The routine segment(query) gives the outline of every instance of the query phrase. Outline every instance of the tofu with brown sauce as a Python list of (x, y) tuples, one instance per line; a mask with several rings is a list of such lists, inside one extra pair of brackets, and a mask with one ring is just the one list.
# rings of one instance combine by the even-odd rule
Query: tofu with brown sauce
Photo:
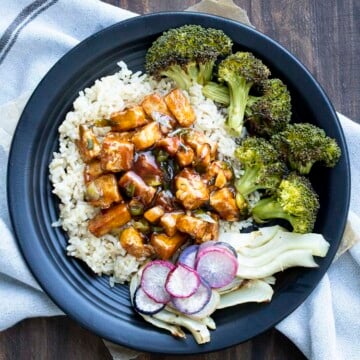
[(101, 165), (103, 169), (109, 172), (117, 172), (129, 170), (133, 166), (134, 152), (134, 145), (128, 141), (123, 140), (121, 133), (109, 132), (105, 137), (103, 141), (100, 156), (101, 161)]
[(179, 149), (181, 144), (180, 138), (176, 136), (172, 136), (174, 137), (168, 137), (161, 139), (156, 143), (156, 147), (159, 148), (163, 149), (165, 151), (171, 156), (175, 156)]
[(184, 213), (183, 211), (177, 211), (175, 212), (167, 213), (163, 214), (163, 215), (160, 219), (159, 225), (163, 228), (166, 235), (171, 236), (175, 235), (177, 231), (176, 225), (178, 217), (185, 214)]
[(172, 192), (169, 190), (163, 190), (158, 193), (157, 194), (155, 200), (155, 205), (159, 205), (163, 207), (166, 212), (171, 212), (176, 209), (177, 205), (176, 203), (176, 199)]
[(154, 253), (153, 247), (145, 242), (145, 237), (138, 231), (132, 227), (128, 227), (123, 230), (119, 236), (119, 240), (122, 247), (131, 255), (137, 258), (145, 258), (150, 256)]
[(150, 152), (146, 152), (139, 155), (134, 163), (133, 170), (144, 180), (146, 184), (152, 186), (157, 186), (162, 184), (163, 178), (163, 172), (160, 168), (155, 159), (154, 155)]
[(99, 143), (95, 135), (91, 129), (84, 125), (79, 125), (79, 139), (75, 141), (82, 159), (85, 163), (89, 163), (100, 155), (101, 148)]
[(180, 167), (184, 167), (191, 166), (193, 163), (195, 155), (194, 156), (194, 151), (189, 147), (182, 144), (182, 146), (180, 146), (176, 154), (176, 158), (177, 162)]
[(96, 159), (95, 159), (85, 165), (84, 172), (84, 180), (85, 184), (86, 184), (94, 180), (105, 173), (102, 167), (101, 166), (101, 161)]
[(147, 210), (144, 214), (144, 218), (151, 223), (157, 223), (164, 214), (165, 212), (162, 206), (156, 206)]
[(122, 111), (115, 112), (110, 115), (110, 124), (113, 131), (119, 131), (117, 132), (132, 130), (144, 125), (148, 123), (145, 113), (142, 106), (134, 106), (126, 109)]
[(113, 203), (120, 202), (122, 199), (118, 189), (117, 180), (114, 174), (106, 174), (108, 175), (103, 175), (88, 183), (86, 187), (86, 199), (92, 206), (96, 207), (100, 207), (103, 209), (109, 208)]
[(235, 195), (233, 190), (227, 187), (222, 188), (222, 189), (215, 191), (210, 194), (210, 206), (219, 214), (221, 218), (227, 221), (239, 221), (239, 210), (236, 204), (235, 199)]
[(149, 205), (154, 197), (156, 192), (155, 188), (147, 185), (142, 178), (133, 171), (128, 171), (121, 177), (118, 183), (119, 187), (122, 188), (129, 197), (135, 197), (141, 200), (145, 205)]
[(175, 89), (166, 95), (164, 99), (167, 106), (178, 122), (182, 127), (188, 127), (192, 125), (195, 121), (196, 117), (195, 113), (188, 99), (180, 89)]
[(186, 215), (179, 216), (176, 223), (176, 227), (179, 231), (187, 234), (194, 238), (197, 243), (200, 243), (212, 240), (217, 240), (219, 232), (219, 225), (217, 219), (211, 215), (207, 214), (209, 221), (204, 220), (194, 216)]
[(209, 199), (210, 194), (208, 189), (197, 172), (188, 168), (184, 168), (175, 178), (176, 197), (181, 203), (185, 208), (190, 210), (199, 208), (206, 203)]
[(210, 147), (210, 160), (213, 161), (215, 160), (217, 153), (217, 149), (218, 145), (214, 142), (209, 139), (208, 138), (205, 134), (195, 130), (189, 130), (184, 134), (183, 139), (185, 143), (186, 144), (190, 146), (196, 153), (200, 153), (201, 151), (199, 148), (203, 147), (204, 144), (208, 144)]
[(131, 140), (132, 142), (135, 146), (135, 150), (139, 151), (140, 150), (144, 150), (149, 148), (155, 144), (156, 142), (162, 138), (162, 132), (160, 131), (160, 127), (159, 123), (155, 122), (151, 122), (151, 123), (146, 125), (136, 130)]
[(89, 231), (95, 236), (99, 237), (108, 233), (113, 230), (118, 228), (128, 223), (131, 219), (131, 215), (128, 209), (126, 204), (117, 204), (102, 212), (101, 212), (89, 221), (88, 226)]
[(144, 98), (141, 104), (147, 116), (160, 124), (160, 128), (162, 133), (166, 134), (172, 130), (176, 125), (176, 121), (171, 114), (163, 98), (158, 94), (154, 93), (149, 95)]
[(158, 234), (154, 233), (152, 234), (150, 242), (153, 248), (158, 257), (164, 260), (167, 260), (171, 258), (179, 247), (184, 244), (187, 239), (187, 236), (178, 232), (171, 236), (162, 233)]
[(203, 179), (209, 184), (211, 184), (218, 188), (222, 188), (232, 179), (233, 175), (233, 174), (230, 168), (225, 162), (221, 161), (213, 161), (208, 167), (205, 174), (203, 175)]

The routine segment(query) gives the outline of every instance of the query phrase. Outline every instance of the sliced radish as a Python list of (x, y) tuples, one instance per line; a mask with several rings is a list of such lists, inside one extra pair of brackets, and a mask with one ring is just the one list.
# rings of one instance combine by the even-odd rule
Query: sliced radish
[(204, 282), (201, 282), (197, 290), (194, 294), (189, 297), (185, 298), (172, 298), (172, 303), (175, 308), (182, 313), (187, 314), (191, 314), (196, 313), (203, 309), (210, 300), (212, 292), (210, 287)]
[(210, 299), (209, 301), (201, 310), (190, 315), (188, 316), (190, 317), (197, 320), (204, 319), (211, 315), (213, 313), (214, 313), (220, 303), (220, 297), (219, 293), (215, 290), (212, 290)]
[(183, 250), (178, 259), (178, 263), (181, 263), (186, 265), (192, 268), (195, 268), (195, 264), (196, 256), (199, 246), (200, 245), (192, 245)]
[(169, 273), (176, 267), (172, 263), (165, 261), (159, 260), (155, 260), (147, 264), (143, 270), (141, 281), (141, 286), (145, 293), (152, 299), (157, 302), (162, 304), (166, 304), (170, 299), (170, 295), (165, 289), (165, 283)]
[(185, 298), (189, 297), (194, 294), (200, 285), (200, 278), (196, 271), (188, 266), (180, 263), (169, 273), (165, 284), (165, 288), (168, 293), (172, 296), (178, 298)]
[(237, 260), (229, 251), (219, 247), (212, 246), (203, 250), (197, 258), (196, 263), (196, 269), (201, 277), (213, 288), (221, 288), (227, 285), (232, 282), (235, 277), (237, 272), (238, 264)]
[(139, 285), (134, 294), (133, 300), (133, 304), (136, 311), (140, 313), (148, 315), (152, 315), (162, 310), (165, 306), (165, 304), (162, 304), (155, 301), (148, 296), (140, 286)]
[(229, 244), (225, 242), (217, 241), (207, 241), (209, 242), (205, 242), (200, 245), (197, 253), (197, 257), (201, 256), (201, 253), (206, 250), (213, 247), (218, 247), (223, 249), (227, 251), (232, 255), (236, 257), (237, 257), (237, 253), (235, 249)]

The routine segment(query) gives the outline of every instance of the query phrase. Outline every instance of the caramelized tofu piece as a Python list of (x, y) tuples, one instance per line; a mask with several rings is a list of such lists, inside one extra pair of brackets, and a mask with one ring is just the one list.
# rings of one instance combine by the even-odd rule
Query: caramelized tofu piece
[(79, 150), (81, 158), (85, 163), (89, 163), (100, 155), (101, 148), (97, 139), (95, 135), (92, 130), (87, 127), (83, 125), (79, 125), (79, 140), (76, 141), (76, 144)]
[(142, 179), (142, 178), (132, 171), (128, 171), (119, 180), (118, 184), (125, 192), (129, 197), (134, 197), (138, 198), (146, 205), (150, 204), (155, 195), (156, 191), (153, 187), (147, 185)]
[(174, 89), (169, 93), (165, 96), (165, 100), (166, 104), (171, 112), (175, 117), (179, 124), (183, 127), (187, 127), (191, 126), (194, 122), (196, 118), (194, 110), (191, 106), (189, 101), (182, 91), (179, 89)]
[(150, 242), (159, 258), (166, 260), (170, 259), (175, 253), (178, 248), (183, 244), (184, 244), (187, 239), (186, 235), (180, 233), (176, 233), (176, 234), (172, 236), (168, 236), (165, 234), (152, 234)]
[(176, 228), (181, 232), (189, 234), (192, 238), (197, 239), (202, 239), (205, 234), (207, 227), (207, 222), (198, 218), (188, 215), (182, 215), (178, 217), (176, 224)]
[(220, 188), (224, 187), (232, 178), (233, 176), (231, 169), (229, 167), (225, 162), (221, 161), (213, 161), (208, 167), (203, 177), (206, 182), (211, 183), (215, 185), (215, 187)]
[(197, 154), (201, 151), (197, 149), (205, 144), (208, 144), (210, 147), (210, 157), (211, 161), (215, 160), (217, 153), (217, 149), (218, 145), (214, 142), (207, 138), (207, 136), (199, 131), (192, 130), (187, 132), (186, 132), (183, 137), (184, 140), (186, 144), (190, 146)]
[(180, 167), (184, 167), (192, 165), (192, 164), (194, 160), (194, 152), (191, 148), (184, 145), (181, 145), (176, 154), (176, 159)]
[(133, 227), (129, 227), (124, 229), (119, 236), (120, 243), (123, 248), (131, 255), (137, 258), (144, 258), (149, 257), (153, 254), (153, 250), (152, 246), (145, 243), (145, 239), (143, 235)]
[(207, 216), (204, 220), (194, 216), (184, 215), (178, 217), (176, 225), (177, 229), (181, 232), (189, 234), (198, 243), (200, 243), (212, 240), (217, 240), (219, 233), (219, 228), (218, 219), (214, 215), (206, 214)]
[(211, 161), (211, 148), (209, 144), (208, 143), (204, 143), (204, 144), (198, 146), (196, 150), (196, 156), (195, 163), (196, 167), (199, 171), (204, 172), (209, 165)]
[(148, 123), (148, 121), (146, 118), (144, 110), (141, 106), (134, 106), (121, 111), (115, 112), (111, 114), (110, 119), (110, 123), (113, 131), (126, 131), (131, 130), (144, 125)]
[(161, 185), (163, 178), (163, 173), (151, 152), (145, 152), (147, 153), (140, 154), (135, 161), (133, 169), (145, 182), (148, 185), (152, 186), (156, 186)]
[(176, 224), (177, 220), (180, 216), (184, 214), (182, 211), (177, 211), (179, 212), (165, 213), (161, 218), (159, 224), (164, 230), (167, 236), (174, 236), (177, 231)]
[(160, 125), (161, 132), (166, 134), (172, 130), (176, 125), (176, 121), (171, 114), (163, 98), (159, 94), (154, 93), (145, 97), (141, 105), (148, 117), (150, 117), (153, 121), (157, 121)]
[(159, 220), (164, 214), (165, 213), (163, 208), (160, 206), (156, 206), (147, 210), (144, 214), (144, 218), (150, 222), (151, 223), (157, 223)]
[(112, 204), (112, 203), (121, 201), (122, 199), (119, 192), (116, 178), (114, 174), (109, 174), (101, 176), (88, 184), (86, 188), (86, 199), (92, 206), (96, 207), (100, 207), (103, 209), (109, 208)]
[(176, 193), (176, 197), (182, 204), (185, 208), (190, 210), (195, 209), (200, 207), (209, 200), (209, 192), (207, 186), (203, 182), (199, 174), (192, 170), (186, 168), (177, 175), (175, 179)]
[(175, 137), (170, 137), (164, 138), (160, 140), (156, 143), (156, 147), (159, 148), (163, 149), (165, 151), (171, 156), (175, 156), (178, 151), (180, 147), (181, 142), (179, 137), (173, 136)]
[(237, 207), (235, 200), (235, 194), (230, 188), (226, 187), (219, 190), (212, 192), (210, 196), (210, 204), (215, 211), (219, 214), (221, 218), (227, 221), (239, 221), (239, 210)]
[(94, 180), (105, 173), (101, 166), (101, 161), (96, 159), (85, 165), (84, 172), (84, 180), (85, 184), (86, 184)]
[(176, 199), (171, 191), (167, 190), (161, 190), (157, 195), (155, 201), (155, 205), (159, 205), (163, 207), (166, 212), (170, 212), (174, 210), (176, 207)]
[(131, 140), (134, 145), (136, 150), (144, 150), (153, 146), (156, 142), (162, 138), (162, 132), (161, 134), (159, 123), (155, 122), (151, 122), (151, 123), (137, 130), (133, 136)]
[(132, 167), (134, 155), (134, 145), (127, 141), (124, 141), (121, 134), (113, 132), (109, 132), (106, 136), (103, 141), (100, 157), (101, 159), (101, 165), (104, 170), (111, 172), (117, 172), (129, 170)]
[(131, 215), (126, 205), (127, 204), (117, 204), (95, 216), (94, 218), (89, 221), (88, 228), (91, 233), (97, 237), (99, 237), (108, 233), (112, 230), (120, 227), (124, 225), (131, 220)]

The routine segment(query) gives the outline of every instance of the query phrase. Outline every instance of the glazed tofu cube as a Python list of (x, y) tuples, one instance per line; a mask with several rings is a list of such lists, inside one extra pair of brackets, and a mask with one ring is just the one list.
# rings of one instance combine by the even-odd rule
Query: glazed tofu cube
[(131, 215), (126, 205), (127, 204), (117, 204), (106, 210), (100, 213), (90, 220), (88, 224), (88, 228), (91, 233), (97, 237), (99, 237), (108, 233), (112, 230), (120, 227), (124, 225), (131, 220)]
[(176, 199), (171, 191), (167, 190), (162, 190), (164, 191), (160, 191), (156, 196), (155, 203), (155, 205), (159, 205), (163, 207), (166, 212), (170, 212), (174, 210), (176, 207)]
[(145, 239), (143, 235), (133, 227), (129, 227), (124, 229), (119, 236), (120, 243), (123, 248), (131, 255), (137, 258), (144, 258), (149, 257), (153, 254), (153, 250), (152, 246), (145, 243)]
[(206, 182), (214, 184), (216, 187), (221, 188), (223, 187), (232, 179), (233, 175), (232, 171), (229, 166), (229, 165), (222, 161), (213, 161), (208, 167), (203, 177)]
[(87, 185), (86, 190), (86, 199), (92, 206), (96, 207), (100, 207), (103, 209), (109, 208), (114, 202), (118, 202), (122, 200), (119, 192), (116, 178), (114, 174), (106, 174), (108, 175), (103, 175), (92, 181)]
[(219, 233), (219, 227), (218, 218), (212, 214), (206, 213), (206, 217), (204, 217), (205, 220), (199, 218), (194, 216), (186, 215), (179, 216), (177, 220), (176, 226), (178, 230), (189, 235), (194, 238), (197, 243), (200, 243), (212, 240), (217, 240)]
[(183, 244), (184, 244), (187, 239), (186, 235), (180, 233), (176, 233), (176, 234), (172, 236), (168, 236), (165, 234), (152, 234), (150, 242), (159, 258), (166, 260), (170, 259), (175, 253), (178, 248)]
[(227, 179), (224, 171), (222, 170), (221, 169), (216, 177), (214, 185), (218, 188), (222, 188), (226, 185), (228, 180)]
[(183, 145), (181, 145), (176, 154), (176, 160), (180, 167), (184, 167), (192, 165), (194, 158), (195, 157), (194, 152), (190, 147)]
[(191, 236), (192, 238), (197, 239), (202, 239), (205, 234), (207, 227), (207, 222), (193, 216), (187, 215), (182, 215), (180, 216), (179, 216), (176, 223), (176, 227), (179, 231), (187, 234)]
[(155, 195), (156, 191), (153, 187), (147, 185), (136, 173), (132, 171), (128, 171), (119, 180), (118, 184), (125, 192), (129, 197), (135, 197), (139, 199), (146, 205), (150, 204)]
[(171, 156), (175, 156), (178, 151), (180, 147), (181, 142), (179, 137), (173, 136), (175, 137), (170, 137), (164, 138), (160, 140), (156, 143), (156, 147), (159, 148), (163, 149), (165, 151)]
[(168, 93), (165, 97), (165, 101), (167, 106), (178, 122), (182, 127), (187, 127), (191, 126), (194, 122), (196, 118), (195, 113), (188, 99), (180, 89), (175, 89)]
[(113, 131), (126, 131), (130, 130), (135, 129), (146, 124), (148, 121), (146, 118), (144, 110), (141, 106), (134, 106), (121, 111), (115, 112), (111, 114), (110, 119), (110, 123)]
[(156, 206), (147, 210), (144, 214), (145, 219), (149, 221), (151, 223), (157, 223), (164, 214), (164, 209), (160, 206)]
[(184, 214), (182, 211), (177, 211), (179, 212), (165, 213), (161, 218), (159, 224), (164, 230), (165, 234), (169, 236), (174, 236), (177, 231), (176, 224), (177, 220), (180, 216)]
[(84, 172), (84, 180), (85, 184), (86, 184), (94, 180), (105, 173), (101, 166), (101, 161), (96, 159), (85, 165)]
[(211, 161), (211, 148), (209, 144), (205, 143), (200, 145), (196, 148), (195, 162), (196, 168), (199, 171), (204, 172), (209, 165)]
[(147, 185), (153, 186), (157, 186), (161, 185), (163, 178), (163, 173), (151, 152), (148, 152), (138, 155), (133, 168), (136, 173), (144, 180)]
[(233, 190), (227, 187), (226, 187), (219, 190), (212, 192), (210, 196), (210, 206), (219, 214), (221, 218), (227, 221), (239, 221), (239, 210), (237, 207), (235, 200), (235, 195)]
[(176, 194), (176, 198), (180, 201), (185, 208), (190, 210), (198, 208), (205, 204), (209, 199), (209, 192), (207, 186), (203, 182), (199, 174), (192, 170), (186, 168), (177, 175), (175, 179)]
[(184, 134), (183, 138), (186, 144), (190, 146), (196, 153), (200, 153), (200, 151), (198, 148), (203, 146), (204, 144), (208, 144), (210, 147), (210, 157), (211, 161), (215, 160), (217, 153), (217, 149), (218, 145), (214, 142), (207, 138), (206, 135), (198, 131), (192, 130)]
[(109, 132), (104, 139), (103, 142), (100, 155), (101, 161), (101, 165), (104, 170), (111, 172), (117, 172), (129, 170), (132, 167), (134, 155), (134, 145), (129, 142), (123, 140), (121, 133)]
[(156, 122), (151, 122), (151, 123), (137, 130), (133, 136), (131, 140), (134, 145), (136, 150), (144, 150), (153, 146), (156, 142), (162, 138), (162, 133), (161, 133), (159, 124)]
[(92, 130), (87, 127), (83, 125), (79, 125), (79, 138), (76, 142), (80, 155), (82, 159), (85, 163), (89, 163), (100, 155), (101, 148), (97, 139), (95, 135)]

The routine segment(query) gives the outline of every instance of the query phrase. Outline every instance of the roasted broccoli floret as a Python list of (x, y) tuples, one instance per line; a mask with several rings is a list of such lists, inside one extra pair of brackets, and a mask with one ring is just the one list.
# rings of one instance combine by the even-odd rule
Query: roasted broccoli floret
[(245, 113), (245, 124), (250, 134), (268, 138), (269, 137), (285, 129), (286, 125), (290, 122), (291, 116), (291, 99), (290, 94), (287, 88), (280, 79), (269, 79), (264, 82), (261, 91), (262, 96), (257, 97), (253, 96), (249, 98)]
[[(283, 130), (289, 122), (291, 118), (291, 99), (290, 94), (286, 87), (280, 79), (268, 79), (263, 82), (260, 91), (262, 96), (253, 96), (249, 95), (245, 110), (245, 125), (251, 134), (267, 138)], [(218, 103), (223, 105), (228, 106), (230, 102), (229, 90), (227, 86), (213, 82), (209, 82), (203, 87), (202, 91), (205, 97), (209, 98)]]
[(341, 150), (335, 140), (327, 136), (324, 130), (308, 123), (295, 123), (287, 126), (285, 130), (273, 136), (271, 140), (272, 144), (278, 151), (282, 157), (292, 169), (296, 170), (301, 174), (308, 174), (314, 164), (318, 162), (328, 167), (334, 167), (338, 161), (341, 155)]
[(175, 81), (178, 87), (187, 91), (193, 82), (204, 84), (211, 79), (215, 62), (219, 56), (226, 56), (231, 53), (232, 41), (223, 31), (210, 28), (205, 28), (198, 25), (184, 25), (184, 26), (166, 31), (160, 37), (156, 39), (148, 50), (146, 55), (145, 64), (146, 72), (158, 79), (162, 77), (168, 77)]
[(237, 205), (243, 214), (249, 208), (245, 197), (256, 190), (266, 190), (269, 192), (275, 192), (280, 183), (286, 170), (285, 164), (279, 160), (277, 152), (267, 140), (261, 138), (251, 137), (247, 137), (243, 142), (241, 146), (236, 149), (235, 155), (242, 165), (245, 171), (241, 177), (235, 181), (235, 187), (237, 191), (236, 200)]
[(248, 101), (250, 88), (255, 85), (260, 85), (269, 77), (270, 73), (269, 69), (258, 59), (251, 53), (246, 52), (237, 52), (237, 53), (230, 55), (219, 64), (218, 73), (218, 81), (227, 83), (229, 90), (230, 101), (228, 109), (228, 118), (227, 123), (230, 129), (237, 134), (241, 134), (243, 126), (245, 110)]
[(308, 233), (313, 231), (314, 225), (319, 207), (319, 200), (308, 179), (293, 172), (281, 181), (281, 182), (275, 194), (271, 197), (262, 199), (256, 203), (252, 210), (252, 214), (256, 222), (260, 223), (270, 219), (284, 219), (290, 222), (293, 228), (293, 231), (297, 233)]

